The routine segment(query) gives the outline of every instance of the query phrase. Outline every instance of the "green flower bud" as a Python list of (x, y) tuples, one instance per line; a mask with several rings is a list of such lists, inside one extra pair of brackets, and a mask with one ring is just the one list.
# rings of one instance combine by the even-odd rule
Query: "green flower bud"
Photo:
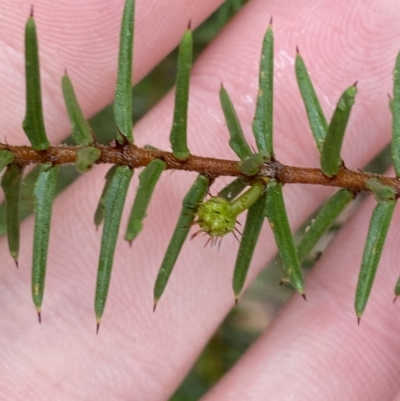
[(234, 231), (236, 222), (236, 216), (232, 211), (230, 202), (223, 198), (219, 197), (213, 197), (199, 205), (197, 213), (197, 219), (196, 223), (202, 228), (200, 229), (212, 237), (221, 237), (229, 233)]

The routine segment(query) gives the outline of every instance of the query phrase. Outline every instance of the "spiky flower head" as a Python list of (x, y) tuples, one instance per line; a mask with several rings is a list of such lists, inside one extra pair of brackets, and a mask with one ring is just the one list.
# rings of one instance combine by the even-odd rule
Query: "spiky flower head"
[(223, 198), (215, 196), (200, 204), (200, 205), (197, 211), (197, 218), (196, 222), (200, 227), (202, 231), (213, 237), (221, 237), (229, 233), (234, 231), (236, 222), (236, 216), (232, 211), (230, 202)]

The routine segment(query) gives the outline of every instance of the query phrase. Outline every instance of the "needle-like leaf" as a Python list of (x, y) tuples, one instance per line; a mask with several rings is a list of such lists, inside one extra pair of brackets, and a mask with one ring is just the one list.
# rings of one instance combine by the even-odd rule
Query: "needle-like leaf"
[(400, 295), (400, 277), (399, 277), (396, 283), (394, 291), (395, 296), (393, 302), (397, 301), (396, 300)]
[(266, 159), (269, 160), (274, 157), (273, 146), (273, 50), (274, 42), (272, 26), (272, 19), (264, 39), (262, 50), (260, 66), (259, 85), (258, 99), (257, 103), (255, 116), (252, 127), (258, 149), (260, 152), (264, 151), (266, 155)]
[(304, 260), (319, 240), (337, 218), (349, 203), (355, 197), (354, 193), (346, 189), (341, 189), (326, 202), (312, 222), (303, 236), (297, 248), (298, 258), (300, 263)]
[(195, 213), (197, 206), (203, 199), (207, 193), (210, 183), (209, 178), (203, 175), (199, 175), (182, 202), (182, 209), (172, 237), (169, 244), (161, 266), (159, 270), (154, 289), (154, 308), (155, 308), (166, 286), (184, 242), (185, 241), (195, 217)]
[(189, 89), (189, 83), (192, 60), (193, 43), (191, 30), (187, 29), (183, 37), (179, 48), (177, 74), (176, 82), (174, 115), (172, 128), (170, 136), (170, 140), (173, 153), (176, 158), (180, 160), (186, 160), (190, 154), (187, 144), (187, 127), (188, 111)]
[(251, 261), (265, 217), (265, 193), (249, 208), (238, 253), (234, 270), (233, 286), (236, 302), (243, 288)]
[(357, 92), (356, 83), (344, 91), (338, 102), (330, 123), (328, 129), (323, 145), (321, 156), (321, 168), (324, 174), (329, 177), (332, 177), (336, 175), (342, 162), (341, 155), (341, 149), (346, 128), (352, 108), (354, 104)]
[(125, 3), (121, 25), (119, 51), (118, 66), (117, 81), (114, 102), (114, 115), (116, 124), (118, 131), (129, 143), (133, 143), (132, 102), (132, 73), (133, 53), (134, 31), (134, 20), (135, 0), (126, 0)]
[(148, 206), (156, 185), (162, 173), (166, 167), (166, 163), (158, 159), (153, 159), (144, 169), (139, 176), (139, 185), (129, 219), (125, 236), (125, 240), (132, 242), (143, 228), (143, 220), (146, 216)]
[(400, 52), (396, 59), (395, 68), (393, 74), (393, 98), (390, 103), (390, 108), (392, 112), (392, 131), (391, 154), (393, 163), (397, 177), (400, 177)]
[(374, 280), (385, 241), (396, 204), (396, 200), (380, 201), (373, 211), (369, 227), (366, 244), (364, 250), (361, 267), (356, 290), (355, 305), (356, 314), (359, 321), (366, 307)]
[(40, 172), (34, 190), (34, 199), (35, 203), (34, 210), (35, 221), (34, 228), (33, 253), (32, 272), (32, 293), (33, 301), (38, 313), (39, 322), (41, 322), (41, 307), (43, 299), (46, 271), (47, 257), (49, 240), (51, 216), (57, 181), (59, 167), (48, 164), (42, 164)]
[(117, 165), (112, 166), (105, 176), (105, 182), (102, 193), (99, 200), (98, 205), (95, 212), (94, 218), (94, 222), (97, 228), (102, 224), (104, 217), (104, 202), (107, 191), (111, 181), (116, 171), (117, 167)]
[(72, 81), (66, 73), (62, 79), (62, 88), (63, 92), (64, 100), (70, 121), (72, 128), (72, 136), (75, 142), (79, 145), (88, 145), (94, 143), (94, 138), (90, 126), (88, 122), (85, 118), (82, 111), (77, 99), (73, 86)]
[(323, 112), (306, 67), (303, 59), (297, 49), (295, 64), (295, 69), (298, 85), (302, 96), (311, 130), (313, 134), (318, 149), (321, 153), (326, 133), (328, 129), (328, 124)]
[(0, 153), (0, 172), (7, 166), (14, 161), (14, 157), (13, 153), (7, 150), (1, 150)]
[(23, 122), (23, 128), (34, 149), (39, 150), (47, 149), (50, 145), (46, 135), (43, 117), (41, 93), (38, 45), (35, 22), (32, 13), (27, 22), (25, 30), (25, 63), (26, 85), (26, 111), (25, 118)]
[(127, 166), (118, 166), (114, 174), (111, 179), (104, 198), (104, 222), (99, 261), (95, 297), (95, 310), (97, 326), (97, 332), (98, 332), (102, 315), (106, 304), (112, 269), (114, 255), (123, 208), (128, 188), (134, 171)]
[(304, 295), (304, 290), (303, 279), (296, 248), (295, 248), (285, 207), (282, 192), (282, 184), (275, 181), (271, 181), (267, 189), (266, 207), (265, 212), (275, 237), (276, 244), (283, 263), (283, 267), (288, 279), (292, 285), (300, 294)]
[(235, 110), (228, 93), (225, 88), (221, 84), (220, 93), (220, 100), (224, 114), (230, 136), (229, 144), (232, 149), (241, 160), (243, 160), (252, 155), (251, 149), (244, 137), (242, 129)]
[(6, 206), (6, 216), (7, 234), (9, 251), (18, 268), (18, 258), (20, 243), (20, 201), (19, 203), (20, 195), (20, 191), (23, 169), (21, 166), (14, 164), (10, 164), (7, 168), (1, 180), (1, 185), (4, 191)]

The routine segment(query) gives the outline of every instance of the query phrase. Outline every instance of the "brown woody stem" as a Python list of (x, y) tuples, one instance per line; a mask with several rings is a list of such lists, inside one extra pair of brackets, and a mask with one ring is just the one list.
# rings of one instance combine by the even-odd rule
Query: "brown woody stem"
[[(222, 176), (229, 176), (236, 177), (241, 176), (246, 177), (237, 167), (238, 161), (209, 158), (192, 155), (185, 161), (178, 160), (169, 152), (143, 149), (131, 144), (124, 144), (114, 141), (109, 145), (94, 145), (100, 150), (101, 154), (96, 164), (107, 164), (128, 165), (132, 168), (144, 167), (156, 158), (163, 160), (167, 165), (167, 169), (193, 171), (215, 178)], [(320, 169), (296, 167), (284, 165), (275, 160), (263, 165), (258, 174), (248, 178), (267, 177), (273, 178), (285, 184), (294, 183), (329, 186), (346, 188), (356, 193), (363, 191), (369, 192), (366, 188), (366, 181), (371, 178), (377, 177), (385, 184), (395, 189), (397, 198), (400, 196), (400, 179), (365, 172), (351, 171), (343, 166), (335, 177), (329, 178), (322, 173)], [(14, 163), (23, 166), (48, 162), (59, 165), (75, 163), (77, 152), (82, 147), (65, 145), (51, 146), (48, 150), (37, 151), (28, 146), (13, 146), (5, 144), (0, 144), (0, 150), (10, 150), (14, 155)]]

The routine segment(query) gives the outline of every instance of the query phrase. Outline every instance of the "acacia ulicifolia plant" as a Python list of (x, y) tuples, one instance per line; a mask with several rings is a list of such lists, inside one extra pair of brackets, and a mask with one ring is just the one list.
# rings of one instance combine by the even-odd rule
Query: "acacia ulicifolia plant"
[[(139, 185), (126, 229), (125, 238), (130, 244), (142, 230), (144, 217), (154, 189), (163, 172), (174, 169), (198, 172), (197, 178), (182, 201), (182, 210), (159, 270), (154, 289), (154, 310), (161, 297), (192, 225), (198, 226), (192, 237), (201, 231), (209, 236), (209, 242), (216, 243), (224, 236), (237, 232), (236, 217), (247, 210), (246, 221), (241, 233), (239, 249), (233, 275), (233, 289), (236, 302), (242, 290), (264, 219), (269, 220), (283, 264), (285, 275), (282, 280), (288, 282), (306, 299), (301, 263), (324, 233), (351, 201), (361, 192), (374, 193), (377, 203), (372, 215), (355, 296), (355, 307), (357, 318), (361, 318), (369, 297), (387, 233), (400, 190), (400, 65), (400, 54), (395, 62), (393, 96), (389, 102), (393, 117), (392, 156), (396, 178), (347, 169), (341, 157), (341, 148), (346, 128), (357, 93), (356, 83), (347, 88), (340, 97), (330, 123), (324, 115), (303, 60), (298, 49), (295, 62), (295, 73), (307, 114), (310, 127), (320, 154), (321, 168), (302, 168), (284, 165), (275, 159), (273, 141), (273, 25), (271, 20), (263, 42), (260, 66), (258, 99), (252, 127), (258, 149), (253, 151), (244, 138), (243, 131), (227, 91), (221, 86), (220, 99), (230, 137), (229, 144), (240, 160), (214, 159), (192, 155), (187, 145), (187, 128), (190, 75), (192, 60), (192, 33), (189, 27), (184, 34), (179, 48), (174, 115), (170, 138), (172, 153), (147, 146), (143, 148), (135, 146), (132, 127), (132, 66), (135, 0), (126, 0), (121, 26), (117, 82), (115, 92), (114, 110), (117, 136), (110, 144), (101, 146), (79, 107), (72, 83), (66, 72), (62, 79), (62, 88), (76, 146), (50, 145), (44, 126), (40, 83), (39, 53), (33, 9), (26, 25), (25, 38), (26, 82), (26, 115), (22, 126), (32, 146), (16, 146), (0, 143), (0, 168), (5, 170), (1, 182), (5, 195), (7, 214), (7, 233), (10, 253), (18, 267), (19, 239), (19, 193), (23, 170), (27, 165), (40, 164), (40, 172), (34, 189), (35, 219), (32, 270), (32, 295), (40, 323), (45, 284), (46, 266), (51, 215), (59, 166), (72, 162), (82, 174), (101, 162), (111, 165), (94, 218), (95, 226), (103, 225), (95, 298), (96, 323), (98, 332), (107, 298), (115, 250), (126, 194), (135, 169), (142, 168), (139, 178)], [(341, 189), (326, 202), (296, 247), (288, 221), (282, 190), (283, 184), (300, 183), (340, 187)], [(213, 182), (224, 175), (234, 179), (215, 196), (206, 197)], [(395, 288), (395, 296), (400, 295), (400, 279)]]

